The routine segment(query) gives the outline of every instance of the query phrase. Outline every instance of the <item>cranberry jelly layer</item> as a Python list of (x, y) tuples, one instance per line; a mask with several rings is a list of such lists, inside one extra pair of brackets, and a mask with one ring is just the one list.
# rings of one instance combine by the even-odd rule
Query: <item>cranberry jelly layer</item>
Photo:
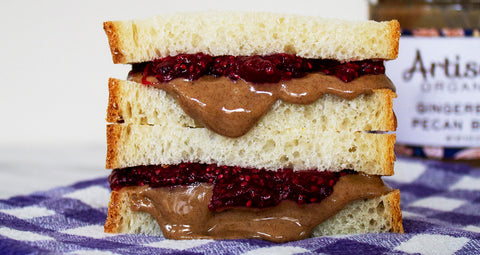
[(189, 185), (199, 183), (208, 183), (213, 185), (213, 193), (208, 208), (213, 211), (219, 211), (233, 207), (245, 207), (260, 208), (276, 206), (283, 200), (291, 200), (300, 204), (320, 202), (331, 194), (335, 184), (341, 176), (356, 173), (351, 170), (344, 170), (340, 172), (320, 171), (309, 170), (305, 171), (294, 171), (290, 169), (284, 169), (276, 171), (270, 171), (259, 169), (223, 166), (213, 164), (183, 163), (178, 165), (158, 166), (140, 166), (114, 170), (109, 177), (110, 186), (112, 190), (117, 190), (123, 187), (148, 185), (153, 188), (160, 187), (169, 187), (177, 185)]
[(385, 74), (385, 69), (383, 60), (370, 60), (343, 62), (332, 60), (308, 59), (289, 54), (275, 54), (263, 56), (256, 55), (252, 56), (217, 56), (215, 57), (201, 53), (195, 54), (181, 54), (158, 59), (149, 62), (132, 65), (132, 72), (143, 72), (144, 79), (141, 81), (145, 84), (151, 84), (146, 77), (153, 76), (160, 82), (167, 82), (177, 78), (184, 78), (190, 80), (195, 80), (205, 75), (221, 76), (225, 76), (233, 80), (242, 79), (249, 82), (256, 83), (274, 83), (302, 77), (309, 73), (320, 72), (329, 75), (334, 75), (344, 82), (348, 82), (363, 75), (368, 75)]

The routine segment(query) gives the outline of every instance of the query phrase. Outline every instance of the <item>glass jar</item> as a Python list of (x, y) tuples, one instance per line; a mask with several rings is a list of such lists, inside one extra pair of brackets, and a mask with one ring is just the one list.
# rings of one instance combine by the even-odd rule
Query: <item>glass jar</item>
[(394, 107), (398, 121), (396, 153), (400, 155), (415, 156), (448, 160), (469, 160), (473, 162), (480, 162), (480, 21), (480, 0), (465, 1), (461, 0), (376, 0), (369, 3), (370, 18), (379, 21), (397, 19), (402, 29), (398, 59), (386, 62), (387, 74), (396, 86), (398, 95)]

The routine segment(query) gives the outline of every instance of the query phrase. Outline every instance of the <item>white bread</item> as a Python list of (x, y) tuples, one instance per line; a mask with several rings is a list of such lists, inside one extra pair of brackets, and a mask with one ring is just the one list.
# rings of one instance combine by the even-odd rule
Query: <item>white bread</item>
[[(385, 232), (390, 232), (403, 233), (402, 218), (400, 208), (400, 193), (397, 189), (391, 192), (378, 198), (359, 200), (351, 203), (338, 213), (316, 227), (312, 234), (313, 237), (327, 235)], [(130, 194), (122, 189), (118, 191), (112, 191), (107, 218), (104, 228), (107, 233), (130, 233), (152, 235), (160, 236), (162, 233), (160, 228), (153, 216), (144, 212), (134, 211), (130, 209)]]
[[(370, 94), (360, 96), (352, 100), (347, 100), (330, 94), (326, 94), (314, 103), (305, 105), (286, 103), (279, 100), (257, 124), (253, 129), (258, 133), (265, 133), (265, 135), (272, 135), (280, 133), (285, 129), (300, 133), (304, 130), (353, 132), (351, 131), (394, 131), (396, 127), (396, 119), (391, 105), (396, 93), (388, 89), (379, 89)], [(168, 126), (172, 128), (202, 128), (184, 112), (174, 98), (165, 91), (133, 82), (110, 78), (109, 83), (109, 100), (107, 112), (107, 121), (111, 123), (119, 123)]]
[(141, 20), (125, 21), (109, 21), (104, 23), (104, 29), (108, 37), (114, 63), (136, 63), (149, 61), (158, 58), (182, 53), (189, 54), (201, 52), (212, 55), (266, 55), (274, 53), (288, 53), (307, 58), (326, 59), (335, 59), (341, 61), (371, 59), (395, 59), (398, 53), (399, 23), (395, 21), (386, 22), (364, 21), (349, 21), (312, 17), (267, 13), (219, 12), (199, 12), (197, 13), (181, 13), (158, 16)]
[(381, 134), (354, 132), (344, 132), (291, 129), (286, 129), (279, 133), (272, 133), (259, 129), (253, 129), (247, 134), (238, 138), (228, 138), (214, 133), (205, 128), (173, 127), (166, 125), (154, 125), (112, 124), (107, 126), (107, 143), (108, 147), (106, 167), (114, 169), (142, 165), (178, 164), (184, 162), (214, 163), (222, 165), (258, 168), (264, 168), (272, 171), (284, 168), (292, 168), (296, 170), (321, 170), (340, 171), (346, 168), (372, 175), (393, 175), (393, 162), (395, 158), (393, 147), (395, 140), (395, 134)]

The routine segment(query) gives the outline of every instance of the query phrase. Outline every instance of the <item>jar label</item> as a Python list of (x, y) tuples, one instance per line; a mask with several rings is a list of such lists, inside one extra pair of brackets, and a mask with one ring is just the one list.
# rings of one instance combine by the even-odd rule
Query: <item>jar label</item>
[(416, 146), (459, 147), (480, 147), (480, 37), (470, 36), (459, 36), (459, 31), (464, 33), (463, 29), (451, 30), (446, 36), (431, 34), (432, 30), (423, 30), (422, 37), (416, 36), (402, 36), (400, 40), (399, 57), (395, 60), (386, 62), (386, 72), (396, 86), (398, 97), (393, 105), (398, 120), (397, 143)]

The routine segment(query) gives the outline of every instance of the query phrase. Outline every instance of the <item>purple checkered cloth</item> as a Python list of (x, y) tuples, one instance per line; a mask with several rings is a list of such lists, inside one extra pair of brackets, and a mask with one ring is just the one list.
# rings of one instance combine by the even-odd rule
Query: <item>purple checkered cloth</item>
[(0, 254), (188, 254), (353, 254), (480, 254), (480, 168), (472, 168), (466, 165), (416, 160), (399, 159), (396, 164), (396, 176), (383, 178), (389, 185), (401, 190), (405, 234), (367, 234), (332, 236), (309, 239), (279, 244), (261, 240), (225, 240), (221, 241), (207, 240), (168, 240), (161, 237), (121, 234), (103, 234), (103, 225), (105, 221), (110, 190), (106, 178), (80, 182), (71, 186), (57, 188), (43, 192), (38, 192), (25, 196), (18, 196), (5, 200), (0, 200)]

